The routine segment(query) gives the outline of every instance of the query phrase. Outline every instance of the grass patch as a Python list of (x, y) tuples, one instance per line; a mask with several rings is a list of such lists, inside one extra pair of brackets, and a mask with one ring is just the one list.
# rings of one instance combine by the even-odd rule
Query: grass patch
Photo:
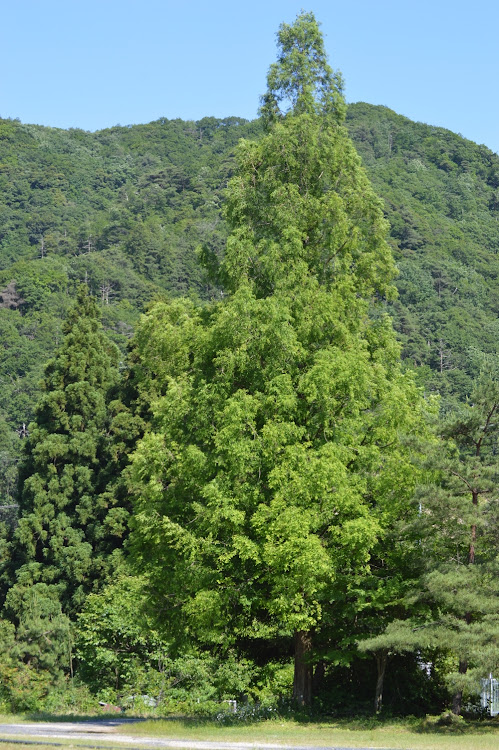
[(411, 718), (396, 720), (384, 720), (372, 718), (327, 720), (312, 722), (304, 722), (279, 718), (243, 726), (220, 726), (214, 721), (185, 718), (148, 720), (116, 730), (127, 735), (189, 740), (206, 740), (224, 742), (266, 742), (293, 745), (330, 746), (385, 748), (395, 748), (403, 750), (496, 750), (499, 746), (499, 722), (493, 721), (469, 722), (461, 720), (448, 726), (439, 722), (439, 717), (422, 719)]

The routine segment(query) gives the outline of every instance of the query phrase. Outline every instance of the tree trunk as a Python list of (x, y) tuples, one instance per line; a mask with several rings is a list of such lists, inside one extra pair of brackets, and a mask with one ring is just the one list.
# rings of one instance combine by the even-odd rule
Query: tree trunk
[(385, 648), (375, 653), (377, 669), (377, 678), (374, 703), (374, 709), (375, 713), (380, 713), (382, 706), (383, 689), (384, 679), (388, 657), (388, 652)]
[[(475, 523), (471, 527), (471, 537), (469, 549), (468, 562), (470, 565), (475, 563), (475, 547), (476, 543), (477, 527)], [(479, 502), (479, 493), (477, 489), (473, 487), (472, 494), (472, 500), (473, 506), (477, 507)], [(479, 455), (479, 453), (476, 454)]]
[(313, 673), (312, 682), (312, 696), (315, 696), (319, 694), (323, 685), (325, 676), (326, 666), (324, 660), (320, 660), (317, 664)]
[[(458, 690), (454, 695), (453, 699), (452, 712), (456, 715), (461, 715), (462, 706), (463, 690)], [(466, 674), (468, 666), (468, 661), (459, 661), (459, 674)]]
[(294, 647), (295, 651), (294, 668), (293, 699), (301, 706), (310, 706), (312, 697), (312, 667), (310, 663), (309, 658), (312, 646), (312, 640), (310, 632), (304, 631), (297, 631), (294, 635)]
[[(468, 565), (475, 565), (475, 548), (477, 532), (477, 528), (476, 524), (472, 524), (471, 529), (471, 535), (468, 556)], [(462, 706), (463, 690), (457, 690), (453, 697), (452, 712), (456, 715), (461, 715)], [(468, 664), (467, 660), (460, 660), (458, 670), (460, 674), (466, 674), (468, 668)], [(472, 488), (472, 503), (474, 507), (478, 506), (479, 498), (479, 492), (476, 488)], [(464, 619), (469, 626), (472, 621), (472, 616), (469, 612), (465, 614)], [(476, 455), (480, 456), (481, 438), (476, 446)]]

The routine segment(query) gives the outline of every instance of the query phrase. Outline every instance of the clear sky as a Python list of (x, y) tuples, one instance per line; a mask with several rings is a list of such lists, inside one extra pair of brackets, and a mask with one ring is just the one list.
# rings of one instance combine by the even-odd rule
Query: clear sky
[(265, 86), (267, 68), (276, 56), (275, 34), (281, 22), (292, 22), (301, 8), (313, 11), (322, 25), (331, 65), (344, 73), (347, 102), (363, 101), (384, 105), (412, 119), (447, 128), (499, 152), (499, 1), (493, 0), (296, 0), (79, 0), (0, 0), (0, 117), (20, 118), (22, 122), (94, 130), (120, 124), (144, 123), (161, 117), (199, 120), (205, 116), (254, 118)]

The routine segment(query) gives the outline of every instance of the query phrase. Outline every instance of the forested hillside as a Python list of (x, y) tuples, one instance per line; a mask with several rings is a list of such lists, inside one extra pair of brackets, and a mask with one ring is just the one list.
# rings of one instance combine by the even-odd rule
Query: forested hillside
[(81, 131), (63, 131), (2, 120), (0, 136), (0, 325), (1, 336), (0, 389), (0, 483), (2, 496), (8, 500), (14, 492), (19, 440), (17, 430), (32, 419), (44, 366), (61, 339), (61, 326), (72, 302), (77, 284), (85, 282), (101, 304), (105, 328), (124, 353), (138, 316), (152, 298), (162, 294), (176, 295), (192, 293), (206, 299), (216, 292), (207, 283), (195, 251), (202, 241), (222, 249), (226, 231), (220, 213), (222, 194), (232, 170), (234, 148), (240, 137), (252, 136), (260, 131), (260, 124), (242, 122), (234, 118), (223, 121), (207, 118), (199, 122), (159, 121), (148, 125), (114, 129), (92, 134)]
[(89, 133), (0, 121), (0, 630), (0, 697), (11, 707), (45, 705), (51, 690), (68, 701), (68, 677), (75, 670), (84, 694), (120, 700), (125, 693), (150, 691), (175, 706), (243, 696), (270, 701), (289, 694), (300, 705), (365, 700), (376, 678), (375, 707), (380, 711), (386, 665), (392, 656), (424, 710), (453, 698), (457, 714), (483, 674), (499, 667), (499, 654), (486, 638), (499, 628), (495, 489), (497, 485), (499, 156), (448, 131), (408, 120), (384, 107), (344, 103), (341, 76), (330, 69), (314, 14), (301, 13), (293, 25), (279, 28), (279, 61), (271, 65), (259, 120), (165, 121)]
[(390, 223), (391, 242), (400, 275), (397, 281), (399, 300), (389, 309), (403, 344), (403, 356), (417, 367), (423, 367), (423, 382), (444, 395), (454, 394), (462, 398), (470, 389), (470, 377), (477, 372), (476, 355), (478, 351), (496, 353), (499, 334), (498, 310), (499, 300), (499, 157), (483, 146), (479, 146), (449, 131), (410, 121), (383, 107), (355, 104), (348, 109), (349, 131), (377, 192), (384, 200), (386, 215)]
[[(261, 123), (205, 118), (199, 122), (163, 121), (129, 127), (118, 127), (93, 134), (76, 130), (64, 131), (2, 120), (0, 134), (0, 324), (2, 333), (0, 431), (3, 476), (11, 476), (8, 456), (19, 440), (12, 432), (31, 419), (43, 366), (60, 338), (60, 327), (77, 283), (84, 280), (101, 303), (105, 327), (123, 351), (142, 308), (157, 295), (195, 293), (205, 300), (217, 294), (200, 265), (196, 250), (204, 242), (221, 254), (227, 230), (220, 210), (223, 191), (233, 170), (234, 148), (240, 137), (259, 137)], [(420, 369), (421, 380), (432, 390), (462, 397), (469, 391), (475, 364), (475, 350), (494, 353), (498, 336), (499, 156), (448, 131), (409, 121), (386, 108), (357, 103), (348, 107), (347, 126), (377, 192), (383, 199), (399, 276), (399, 300), (388, 308), (403, 343), (403, 357)], [(3, 479), (3, 492), (8, 498), (12, 491), (12, 480)]]

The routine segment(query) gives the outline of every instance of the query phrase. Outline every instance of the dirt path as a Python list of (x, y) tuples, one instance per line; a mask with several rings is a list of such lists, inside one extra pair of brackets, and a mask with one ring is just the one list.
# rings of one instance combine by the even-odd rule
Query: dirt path
[[(54, 740), (78, 740), (82, 747), (109, 749), (109, 742), (129, 746), (121, 750), (138, 750), (138, 748), (171, 748), (179, 750), (350, 750), (352, 749), (336, 746), (321, 747), (315, 746), (301, 746), (259, 742), (219, 742), (196, 740), (181, 740), (152, 737), (140, 737), (127, 735), (117, 731), (135, 720), (118, 718), (92, 721), (51, 723), (41, 722), (26, 724), (0, 724), (0, 750), (2, 742), (13, 741), (20, 745), (55, 746), (64, 746)], [(374, 750), (371, 748), (357, 748), (357, 750)]]

